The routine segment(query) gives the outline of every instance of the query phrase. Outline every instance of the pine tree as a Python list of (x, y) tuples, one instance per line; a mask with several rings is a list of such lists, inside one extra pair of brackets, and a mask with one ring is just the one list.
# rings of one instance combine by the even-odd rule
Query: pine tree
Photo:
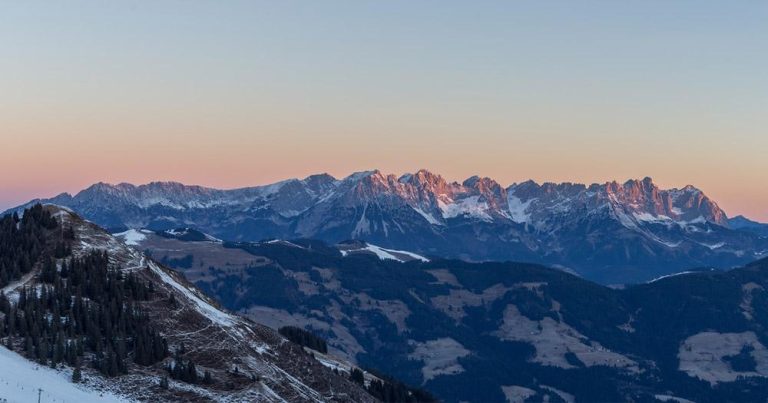
[(58, 335), (56, 343), (53, 354), (52, 363), (52, 367), (63, 361), (65, 353), (64, 340), (64, 334), (60, 331)]
[(350, 373), (350, 380), (361, 385), (365, 384), (364, 383), (364, 376), (363, 372), (359, 369), (357, 368), (353, 368)]
[(204, 373), (203, 384), (209, 385), (213, 383), (213, 380), (211, 375), (209, 371), (206, 370)]
[(79, 365), (77, 365), (74, 370), (72, 374), (72, 382), (74, 383), (78, 383), (82, 381), (82, 376), (81, 369)]

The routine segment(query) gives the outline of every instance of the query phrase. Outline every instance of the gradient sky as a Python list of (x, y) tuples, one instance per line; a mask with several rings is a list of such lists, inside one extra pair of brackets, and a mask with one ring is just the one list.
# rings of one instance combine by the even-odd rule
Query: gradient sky
[(596, 182), (651, 176), (662, 186), (696, 185), (719, 202), (726, 212), (768, 221), (768, 3), (761, 1), (479, 1), (243, 1), (2, 2), (0, 16), (0, 208), (38, 197), (77, 191), (96, 181), (145, 183), (157, 179), (227, 188), (259, 184), (321, 172), (342, 176), (354, 171), (376, 168), (397, 174), (425, 167), (456, 181), (474, 174), (491, 176), (505, 185), (522, 180)]

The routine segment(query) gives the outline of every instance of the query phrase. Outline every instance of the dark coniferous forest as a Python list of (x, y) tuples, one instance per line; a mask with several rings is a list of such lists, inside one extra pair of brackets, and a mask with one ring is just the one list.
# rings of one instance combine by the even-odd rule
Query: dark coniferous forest
[(285, 326), (278, 329), (279, 333), (291, 341), (298, 344), (320, 352), (324, 354), (328, 352), (326, 341), (312, 333), (306, 330), (293, 326)]
[[(107, 252), (94, 252), (81, 258), (68, 256), (70, 248), (67, 244), (75, 238), (70, 230), (56, 231), (56, 221), (39, 204), (25, 212), (21, 220), (16, 216), (6, 216), (0, 222), (1, 231), (0, 238), (0, 276), (5, 284), (18, 279), (39, 264), (41, 285), (33, 288), (22, 288), (16, 297), (11, 299), (0, 293), (0, 336), (8, 348), (18, 350), (31, 359), (54, 368), (63, 362), (72, 367), (87, 363), (108, 377), (126, 373), (129, 362), (147, 366), (157, 362), (168, 356), (167, 342), (150, 326), (148, 318), (137, 303), (147, 300), (153, 293), (152, 284), (140, 281), (133, 275), (112, 269)], [(53, 255), (63, 259), (43, 258), (47, 237), (58, 237)]]
[(57, 221), (38, 204), (26, 210), (21, 219), (17, 214), (7, 215), (0, 218), (0, 287), (5, 287), (11, 282), (17, 280), (31, 270), (42, 254), (46, 246), (45, 237), (49, 232), (57, 227)]

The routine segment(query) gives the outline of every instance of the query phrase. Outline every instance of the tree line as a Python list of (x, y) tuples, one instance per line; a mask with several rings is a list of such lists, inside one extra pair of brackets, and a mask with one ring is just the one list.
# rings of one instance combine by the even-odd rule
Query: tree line
[(286, 326), (278, 329), (278, 332), (289, 340), (297, 344), (301, 345), (325, 354), (327, 353), (327, 344), (325, 340), (306, 330), (292, 326)]

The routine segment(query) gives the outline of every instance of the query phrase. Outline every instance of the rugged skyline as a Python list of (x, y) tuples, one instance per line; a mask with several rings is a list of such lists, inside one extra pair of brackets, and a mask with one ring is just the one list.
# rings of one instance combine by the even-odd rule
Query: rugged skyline
[[(87, 183), (80, 187), (52, 189), (45, 191), (39, 191), (37, 186), (22, 186), (21, 191), (17, 193), (11, 193), (0, 195), (0, 212), (35, 199), (48, 199), (63, 193), (74, 195), (88, 188), (95, 183), (102, 183), (111, 185), (130, 184), (136, 186), (160, 182), (181, 183), (187, 186), (200, 186), (206, 188), (224, 190), (233, 190), (273, 185), (282, 181), (299, 178), (306, 178), (320, 173), (311, 171), (305, 175), (301, 175), (293, 177), (278, 177), (271, 182), (248, 184), (241, 186), (220, 186), (195, 183), (187, 183), (171, 179), (167, 180), (151, 180), (134, 182), (128, 181), (117, 181), (103, 180)], [(728, 213), (728, 217), (743, 216), (761, 222), (768, 222), (768, 209), (759, 206), (755, 209), (729, 208), (734, 206), (728, 203), (728, 197), (723, 200), (717, 198), (717, 193), (705, 191), (709, 196), (718, 201), (721, 208)], [(611, 183), (623, 183), (627, 181), (638, 180), (644, 176), (632, 178), (616, 178), (595, 182), (566, 180), (561, 181), (545, 180), (539, 180), (533, 177), (509, 183), (497, 182), (504, 187), (509, 187), (532, 182), (539, 184), (564, 184), (569, 183), (589, 185), (603, 185)], [(691, 186), (704, 190), (706, 190), (691, 183), (685, 183), (681, 185), (669, 185), (664, 181), (653, 178), (654, 183), (662, 188), (673, 189), (681, 189)], [(480, 175), (469, 175), (461, 177), (440, 176), (448, 183), (461, 183), (472, 177), (488, 178), (488, 176)], [(340, 175), (336, 175), (326, 172), (321, 174), (341, 179), (363, 172), (381, 171), (375, 168), (370, 170), (359, 170)], [(409, 171), (404, 171), (398, 174), (388, 173), (394, 171), (382, 171), (398, 177), (417, 172), (440, 172), (424, 169)], [(763, 210), (766, 214), (760, 214)]]
[(768, 7), (760, 3), (725, 4), (692, 2), (545, 2), (423, 3), (401, 2), (241, 2), (215, 3), (138, 2), (111, 4), (82, 1), (65, 5), (18, 2), (4, 5), (0, 17), (0, 90), (0, 141), (7, 150), (0, 159), (0, 206), (9, 206), (62, 191), (73, 192), (98, 181), (143, 183), (162, 179), (221, 188), (250, 186), (326, 171), (338, 177), (373, 167), (397, 173), (426, 167), (457, 181), (472, 175), (491, 176), (505, 185), (526, 180), (592, 183), (650, 176), (666, 188), (696, 184), (731, 212), (768, 222), (768, 191), (764, 184), (768, 93), (768, 57), (764, 51)]
[(524, 261), (553, 265), (605, 284), (633, 283), (692, 268), (706, 267), (729, 268), (767, 255), (768, 241), (763, 236), (768, 224), (751, 223), (741, 217), (732, 221), (713, 199), (694, 186), (670, 189), (661, 188), (650, 178), (595, 184), (525, 182), (505, 187), (491, 178), (473, 176), (461, 182), (446, 181), (441, 175), (424, 170), (398, 176), (377, 170), (360, 172), (338, 179), (326, 174), (315, 174), (302, 179), (287, 179), (265, 186), (223, 190), (162, 181), (143, 185), (97, 183), (73, 195), (65, 193), (40, 202), (68, 207), (100, 226), (115, 231), (147, 228), (155, 231), (190, 227), (227, 241), (310, 238), (333, 243), (352, 239), (369, 241), (389, 249), (408, 250), (428, 256), (452, 257), (473, 261)]

